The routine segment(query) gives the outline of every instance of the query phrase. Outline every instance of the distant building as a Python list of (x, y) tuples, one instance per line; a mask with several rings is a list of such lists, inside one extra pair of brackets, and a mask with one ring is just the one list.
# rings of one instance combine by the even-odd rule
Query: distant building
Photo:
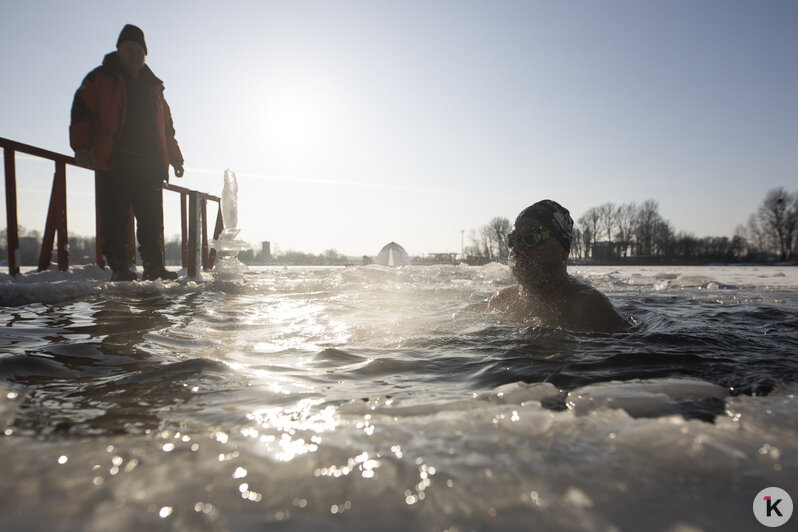
[(458, 253), (448, 253), (430, 253), (422, 257), (416, 257), (413, 259), (414, 263), (431, 265), (438, 264), (458, 264)]
[(411, 262), (410, 257), (402, 246), (394, 242), (391, 242), (382, 248), (375, 260), (375, 264), (386, 266), (400, 266), (409, 265)]
[(271, 259), (270, 242), (268, 241), (263, 241), (262, 243), (262, 247), (260, 255), (261, 255), (260, 259), (264, 261), (268, 261)]
[(612, 261), (615, 257), (615, 247), (613, 243), (609, 241), (595, 242), (591, 247), (591, 257), (594, 262), (601, 263), (606, 263)]
[[(38, 265), (39, 257), (42, 242), (40, 238), (26, 236), (22, 236), (18, 238), (19, 248), (16, 256), (17, 266), (22, 265)], [(56, 251), (54, 248), (54, 254)]]

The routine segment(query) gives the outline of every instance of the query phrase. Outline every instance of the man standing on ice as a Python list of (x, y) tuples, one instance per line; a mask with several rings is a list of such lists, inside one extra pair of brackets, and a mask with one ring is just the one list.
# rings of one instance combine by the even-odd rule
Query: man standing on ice
[(567, 261), (571, 246), (573, 222), (568, 210), (552, 200), (543, 200), (523, 210), (515, 221), (513, 230), (508, 234), (509, 266), (518, 283), (499, 292), (489, 300), (488, 310), (504, 312), (520, 321), (531, 322), (547, 327), (561, 327), (568, 330), (609, 332), (623, 330), (629, 325), (618, 313), (605, 295), (567, 274)]
[(163, 96), (164, 85), (145, 64), (147, 49), (142, 29), (129, 24), (122, 29), (117, 42), (117, 51), (106, 54), (102, 64), (87, 75), (74, 97), (71, 113), (70, 140), (78, 164), (95, 170), (101, 222), (102, 250), (112, 270), (112, 281), (137, 281), (137, 274), (131, 271), (127, 246), (128, 211), (132, 207), (137, 223), (137, 238), (142, 259), (144, 280), (176, 279), (178, 274), (165, 269), (160, 239), (163, 233), (163, 210), (162, 185), (169, 176), (169, 164), (178, 178), (183, 176), (183, 157), (176, 140), (170, 110)]

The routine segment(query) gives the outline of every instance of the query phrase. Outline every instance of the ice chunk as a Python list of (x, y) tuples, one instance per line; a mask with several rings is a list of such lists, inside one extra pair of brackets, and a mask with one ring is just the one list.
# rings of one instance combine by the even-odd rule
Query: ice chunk
[(555, 386), (550, 383), (532, 383), (517, 382), (503, 385), (489, 392), (482, 393), (478, 397), (481, 399), (500, 404), (522, 404), (531, 401), (542, 402), (548, 400), (553, 400), (560, 397), (560, 392)]
[(658, 416), (678, 413), (678, 403), (687, 400), (715, 398), (724, 398), (729, 395), (726, 389), (698, 379), (666, 378), (668, 379), (646, 380), (614, 381), (589, 385), (569, 392), (566, 398), (566, 405), (569, 411), (577, 415), (584, 415), (599, 409), (616, 408), (622, 409), (634, 416)]

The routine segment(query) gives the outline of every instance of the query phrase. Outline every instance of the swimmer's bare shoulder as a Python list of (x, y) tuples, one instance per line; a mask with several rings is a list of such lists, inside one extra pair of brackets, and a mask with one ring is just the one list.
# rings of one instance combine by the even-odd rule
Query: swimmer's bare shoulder
[(504, 288), (492, 297), (488, 303), (488, 311), (501, 312), (522, 320), (537, 319), (552, 326), (557, 326), (576, 331), (607, 332), (619, 332), (629, 328), (629, 323), (620, 316), (606, 295), (586, 284), (571, 278), (570, 285), (556, 302), (545, 308), (545, 313), (541, 316), (541, 307), (535, 306), (522, 294), (520, 284)]
[(629, 328), (629, 323), (621, 317), (606, 295), (583, 282), (572, 279), (572, 291), (569, 303), (571, 316), (574, 322), (580, 324), (582, 329), (600, 332), (616, 332), (625, 330)]
[(516, 284), (505, 288), (492, 296), (488, 302), (488, 311), (494, 311), (507, 312), (517, 307), (521, 298), (520, 291), (520, 285)]

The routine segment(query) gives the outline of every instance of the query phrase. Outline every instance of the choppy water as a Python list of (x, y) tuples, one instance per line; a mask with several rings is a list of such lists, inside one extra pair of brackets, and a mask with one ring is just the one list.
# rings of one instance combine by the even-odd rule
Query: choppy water
[(667, 530), (750, 530), (760, 526), (751, 512), (754, 497), (763, 487), (779, 486), (798, 498), (798, 312), (798, 268), (583, 268), (577, 273), (608, 294), (621, 313), (636, 324), (629, 333), (583, 334), (521, 326), (485, 311), (487, 297), (513, 281), (505, 266), (454, 266), (261, 269), (249, 272), (243, 285), (208, 282), (109, 284), (98, 271), (45, 283), (0, 282), (0, 439), (0, 530)]

